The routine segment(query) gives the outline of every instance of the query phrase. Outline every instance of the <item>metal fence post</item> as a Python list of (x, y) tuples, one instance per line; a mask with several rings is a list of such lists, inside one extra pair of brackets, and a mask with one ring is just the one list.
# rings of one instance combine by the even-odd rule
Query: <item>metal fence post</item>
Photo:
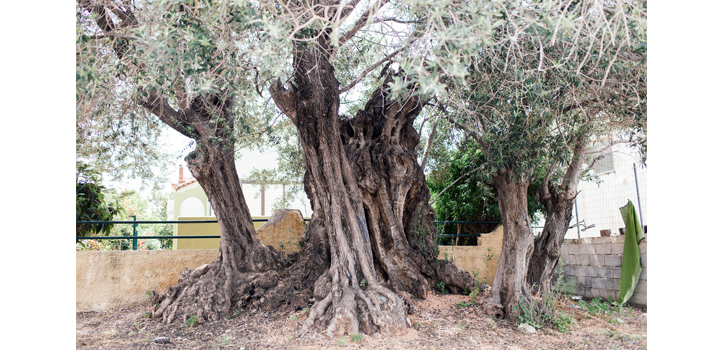
[(637, 198), (638, 202), (638, 210), (640, 218), (641, 224), (641, 228), (644, 229), (644, 226), (642, 214), (642, 209), (640, 199), (639, 189), (636, 169), (636, 165), (637, 164), (633, 163), (633, 168), (635, 180)]
[[(133, 223), (133, 236), (136, 237), (137, 235), (137, 230), (136, 232), (137, 224), (135, 223)], [(137, 239), (133, 239), (133, 250), (137, 250)], [(133, 219), (133, 221), (136, 221), (136, 215), (132, 215)]]
[(578, 235), (578, 239), (582, 238), (580, 237), (579, 218), (579, 213), (577, 205), (577, 194), (576, 197), (574, 201), (574, 204), (576, 212), (576, 226)]

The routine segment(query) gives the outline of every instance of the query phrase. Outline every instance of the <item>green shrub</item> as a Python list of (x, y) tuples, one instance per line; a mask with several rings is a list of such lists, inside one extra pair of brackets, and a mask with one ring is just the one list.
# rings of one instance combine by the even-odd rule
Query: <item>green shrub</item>
[(518, 312), (518, 319), (519, 323), (526, 323), (538, 329), (547, 326), (555, 327), (558, 331), (564, 333), (568, 331), (570, 327), (574, 322), (572, 316), (563, 314), (559, 311), (557, 306), (564, 296), (562, 292), (567, 285), (562, 275), (560, 275), (550, 289), (541, 291), (541, 297), (537, 300), (533, 299), (529, 300), (521, 296), (517, 305), (513, 306), (513, 311)]
[(556, 314), (556, 315), (553, 320), (553, 324), (555, 325), (559, 332), (564, 333), (568, 331), (570, 326), (572, 325), (574, 321), (572, 317), (568, 315), (560, 314)]
[[(101, 184), (101, 178), (100, 174), (89, 166), (80, 162), (76, 163), (76, 221), (112, 221), (114, 217), (124, 212), (123, 207), (119, 205), (116, 200), (114, 203), (108, 203), (106, 196), (108, 189)], [(97, 234), (108, 235), (113, 225), (111, 224), (76, 224), (76, 237), (93, 235)]]
[(350, 334), (351, 340), (351, 342), (362, 342), (363, 338), (362, 339), (362, 334)]
[(445, 283), (441, 281), (437, 285), (439, 289), (442, 294), (447, 294), (448, 292), (446, 288), (445, 289), (446, 284)]
[(193, 315), (187, 319), (186, 322), (185, 322), (188, 327), (192, 327), (198, 324), (198, 317), (197, 315)]
[(600, 314), (604, 314), (610, 311), (611, 305), (611, 301), (603, 302), (601, 298), (595, 298), (590, 301), (590, 303), (586, 303), (583, 299), (578, 301), (578, 306), (592, 315)]

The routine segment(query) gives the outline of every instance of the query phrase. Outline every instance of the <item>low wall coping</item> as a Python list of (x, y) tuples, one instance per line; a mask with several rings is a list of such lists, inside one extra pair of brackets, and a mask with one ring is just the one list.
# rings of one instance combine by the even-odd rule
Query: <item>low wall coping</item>
[[(592, 244), (615, 243), (625, 242), (625, 235), (616, 235), (618, 236), (600, 237), (591, 237), (576, 239), (578, 238), (572, 239), (565, 239), (562, 244)], [(647, 243), (647, 234), (644, 239), (639, 244)]]

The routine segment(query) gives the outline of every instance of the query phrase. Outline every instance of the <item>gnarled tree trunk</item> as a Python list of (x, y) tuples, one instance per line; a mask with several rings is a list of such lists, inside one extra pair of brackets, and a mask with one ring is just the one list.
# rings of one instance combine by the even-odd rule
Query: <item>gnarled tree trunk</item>
[(491, 294), (483, 301), (485, 313), (500, 318), (516, 319), (518, 312), (512, 309), (518, 304), (520, 298), (532, 298), (526, 281), (527, 267), (533, 252), (533, 236), (527, 205), (527, 190), (531, 181), (529, 177), (519, 178), (509, 169), (501, 169), (493, 178), (492, 183), (497, 189), (504, 234), (502, 248), (492, 286)]
[(409, 295), (424, 297), (433, 282), (445, 277), (447, 285), (457, 290), (473, 287), (470, 275), (451, 264), (443, 263), (439, 269), (432, 266), (437, 253), (431, 248), (435, 232), (433, 225), (434, 213), (428, 204), (429, 193), (415, 155), (418, 138), (411, 124), (423, 106), (418, 98), (411, 98), (402, 105), (390, 99), (384, 86), (376, 90), (364, 109), (353, 119), (339, 117), (339, 86), (329, 59), (329, 35), (323, 32), (315, 46), (302, 50), (296, 49), (294, 61), (294, 81), (286, 91), (279, 82), (270, 91), (279, 108), (295, 123), (303, 148), (306, 168), (305, 187), (317, 216), (311, 222), (322, 219), (330, 253), (330, 267), (315, 281), (314, 294), (318, 300), (310, 312), (304, 328), (317, 325), (334, 335), (361, 332), (391, 334), (403, 331), (408, 325), (406, 315), (411, 306)]
[[(191, 272), (185, 269), (177, 284), (160, 297), (152, 315), (157, 318), (161, 317), (168, 322), (172, 322), (177, 315), (186, 318), (195, 314), (200, 322), (208, 319), (215, 320), (229, 314), (235, 293), (241, 283), (247, 283), (244, 273), (253, 272), (263, 272), (278, 269), (277, 260), (281, 253), (263, 245), (255, 232), (251, 216), (243, 195), (235, 167), (234, 146), (231, 136), (233, 129), (233, 118), (230, 114), (231, 100), (224, 100), (212, 97), (196, 97), (189, 109), (185, 113), (188, 118), (183, 119), (194, 121), (185, 125), (190, 129), (189, 133), (196, 137), (197, 148), (186, 157), (190, 171), (204, 190), (216, 214), (221, 233), (218, 261), (198, 268)], [(217, 143), (209, 140), (222, 140)]]
[(541, 234), (535, 239), (533, 255), (529, 263), (527, 281), (532, 286), (537, 286), (546, 290), (550, 289), (553, 271), (557, 264), (560, 256), (560, 249), (572, 218), (572, 209), (577, 193), (578, 179), (580, 175), (583, 157), (586, 148), (584, 136), (575, 141), (574, 150), (574, 157), (566, 170), (560, 185), (556, 186), (549, 181), (553, 171), (552, 167), (546, 174), (539, 191), (540, 201), (546, 209), (546, 221)]
[[(318, 45), (302, 50), (296, 50), (294, 61), (296, 91), (294, 95), (294, 120), (303, 147), (306, 173), (310, 180), (306, 182), (306, 188), (313, 198), (314, 210), (320, 211), (325, 219), (325, 227), (330, 249), (330, 267), (315, 283), (315, 296), (320, 299), (312, 308), (306, 323), (306, 328), (317, 322), (331, 334), (357, 333), (362, 332), (371, 334), (377, 331), (387, 334), (402, 331), (407, 325), (403, 300), (398, 295), (381, 284), (373, 265), (373, 258), (365, 213), (356, 180), (343, 148), (339, 132), (339, 84), (334, 75), (334, 68), (329, 61), (329, 37), (324, 33), (319, 39)], [(362, 289), (361, 284), (367, 287)]]
[(473, 280), (468, 273), (444, 261), (436, 261), (437, 249), (434, 241), (436, 234), (434, 209), (429, 205), (430, 193), (421, 167), (417, 161), (416, 151), (419, 141), (419, 136), (413, 127), (413, 122), (420, 112), (424, 103), (419, 96), (410, 97), (402, 103), (392, 99), (387, 84), (394, 78), (391, 74), (386, 77), (384, 84), (374, 92), (365, 106), (354, 119), (342, 119), (341, 124), (341, 134), (347, 155), (353, 166), (363, 200), (377, 270), (381, 279), (393, 290), (424, 298), (428, 291), (442, 281), (453, 292), (459, 293), (473, 288)]

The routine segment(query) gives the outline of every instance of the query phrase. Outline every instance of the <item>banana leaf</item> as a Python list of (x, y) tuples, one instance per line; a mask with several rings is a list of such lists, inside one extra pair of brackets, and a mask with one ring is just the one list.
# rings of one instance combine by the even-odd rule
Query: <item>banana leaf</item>
[(640, 258), (639, 244), (645, 237), (639, 218), (632, 201), (628, 200), (628, 204), (620, 208), (621, 214), (626, 227), (625, 239), (622, 264), (620, 287), (618, 301), (620, 305), (624, 305), (632, 296), (637, 285), (642, 268)]

